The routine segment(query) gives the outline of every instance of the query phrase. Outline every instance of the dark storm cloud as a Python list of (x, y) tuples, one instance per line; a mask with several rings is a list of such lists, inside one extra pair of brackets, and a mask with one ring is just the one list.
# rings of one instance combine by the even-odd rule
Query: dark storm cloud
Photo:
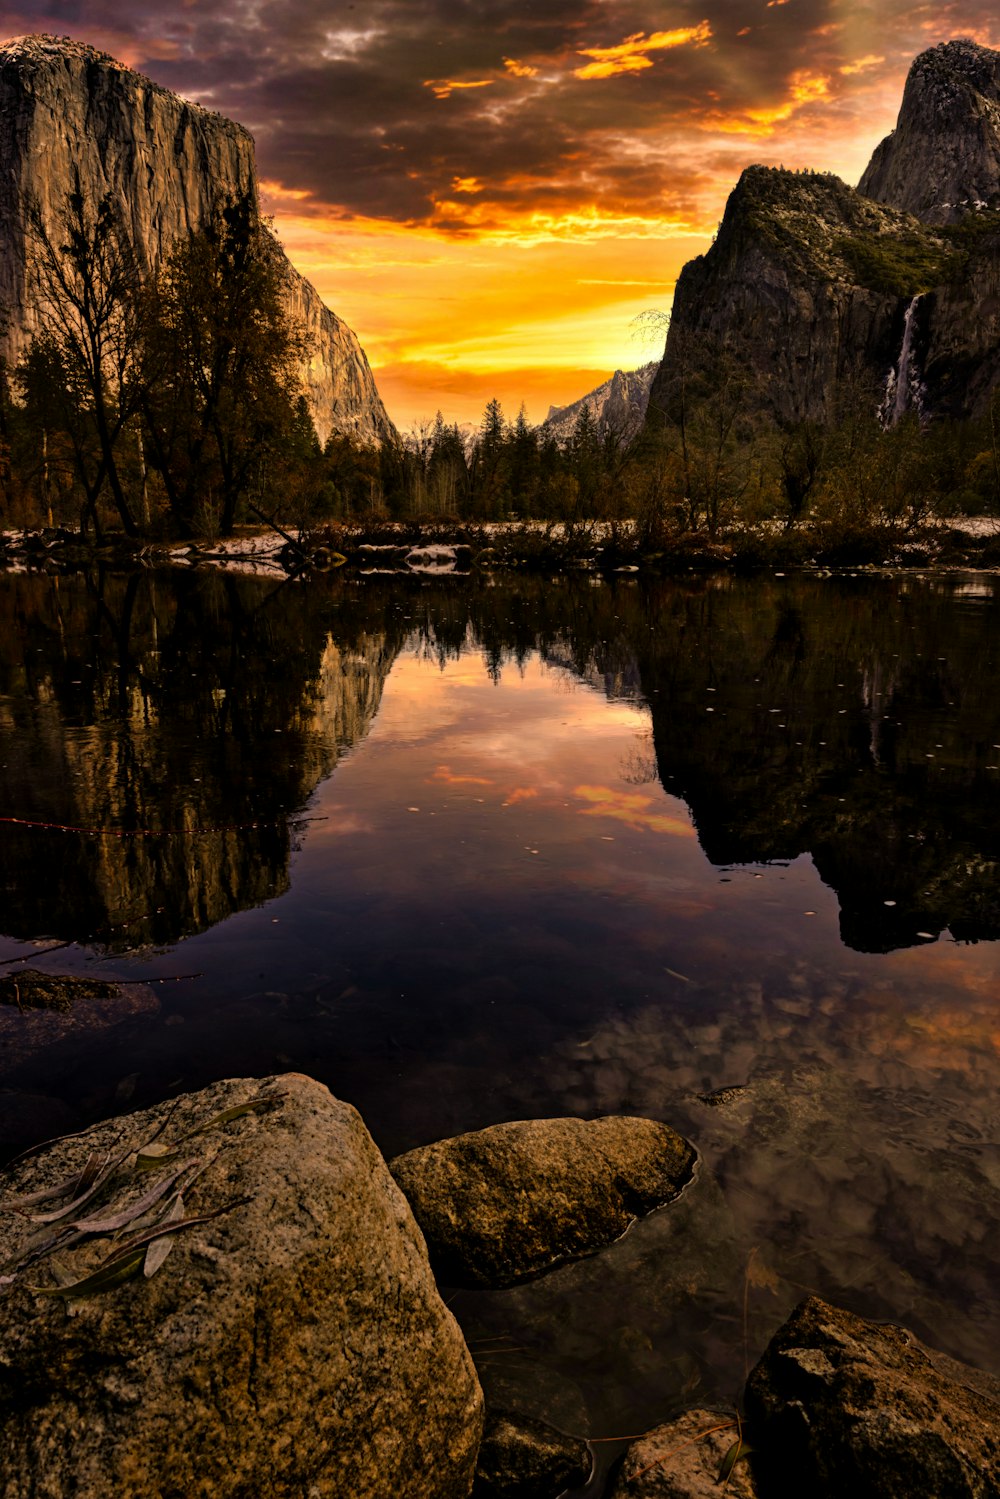
[(400, 221), (462, 224), (461, 205), (474, 204), (480, 221), (491, 203), (498, 213), (531, 205), (599, 204), (624, 213), (659, 199), (681, 212), (695, 204), (698, 188), (689, 162), (664, 157), (664, 142), (684, 134), (692, 151), (699, 127), (741, 130), (741, 117), (821, 99), (831, 108), (850, 91), (844, 70), (865, 56), (894, 71), (933, 34), (943, 14), (957, 32), (991, 25), (991, 6), (845, 5), (842, 0), (642, 0), (429, 0), (326, 0), (178, 0), (152, 0), (125, 13), (107, 0), (51, 0), (2, 14), (7, 30), (64, 29), (83, 39), (127, 50), (128, 59), (162, 83), (239, 119), (256, 133), (261, 176), (312, 194), (318, 207)]

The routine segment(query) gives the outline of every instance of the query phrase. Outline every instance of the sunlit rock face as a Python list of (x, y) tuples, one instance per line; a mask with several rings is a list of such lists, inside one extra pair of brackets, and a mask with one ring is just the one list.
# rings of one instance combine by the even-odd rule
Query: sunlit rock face
[(865, 196), (906, 211), (931, 224), (956, 223), (969, 212), (1000, 204), (1000, 54), (962, 38), (935, 47), (919, 55), (910, 68), (896, 129), (878, 145), (858, 187)]
[[(95, 198), (110, 191), (122, 206), (141, 265), (152, 270), (178, 239), (205, 224), (215, 204), (257, 190), (254, 139), (244, 127), (177, 96), (94, 49), (65, 38), (31, 35), (0, 46), (0, 298), (10, 321), (1, 349), (14, 364), (37, 327), (26, 265), (25, 205), (37, 199), (46, 226), (53, 232), (78, 175), (83, 192)], [(363, 351), (354, 333), (324, 305), (313, 287), (288, 263), (286, 275), (288, 308), (305, 329), (313, 346), (302, 376), (320, 440), (335, 429), (372, 442), (394, 435)]]
[(836, 419), (842, 408), (878, 407), (891, 372), (898, 371), (909, 310), (913, 375), (920, 387), (922, 415), (981, 415), (1000, 374), (1000, 53), (958, 40), (921, 54), (911, 68), (897, 130), (878, 147), (857, 191), (831, 174), (749, 167), (731, 195), (716, 239), (708, 253), (688, 263), (678, 280), (667, 348), (650, 396), (650, 425), (669, 423), (677, 386), (693, 366), (717, 368), (727, 355), (751, 378), (746, 404), (781, 422)]
[(658, 366), (655, 361), (629, 373), (617, 369), (611, 378), (585, 396), (564, 407), (551, 406), (544, 427), (560, 442), (569, 441), (582, 410), (586, 408), (601, 430), (623, 438), (631, 436), (641, 428), (648, 404), (650, 388)]

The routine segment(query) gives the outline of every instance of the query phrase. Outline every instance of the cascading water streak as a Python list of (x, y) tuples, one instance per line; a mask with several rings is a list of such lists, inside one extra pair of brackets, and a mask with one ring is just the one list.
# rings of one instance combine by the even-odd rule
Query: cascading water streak
[(914, 352), (916, 313), (921, 297), (918, 293), (910, 302), (905, 313), (903, 335), (898, 364), (888, 375), (883, 400), (880, 407), (880, 421), (884, 430), (889, 430), (898, 423), (908, 410), (913, 410), (918, 416), (922, 416), (925, 391), (920, 376), (919, 366)]

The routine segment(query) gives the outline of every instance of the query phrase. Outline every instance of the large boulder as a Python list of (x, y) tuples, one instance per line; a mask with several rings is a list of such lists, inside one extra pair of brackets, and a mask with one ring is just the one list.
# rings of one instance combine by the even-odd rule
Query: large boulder
[(813, 1499), (952, 1499), (993, 1499), (1000, 1494), (1000, 1381), (926, 1347), (902, 1327), (872, 1323), (811, 1297), (802, 1303), (773, 1339), (750, 1377), (745, 1398), (755, 1446), (759, 1446), (773, 1478), (767, 1493), (808, 1496)]
[[(0, 1494), (5, 1499), (140, 1499), (344, 1498), (467, 1499), (482, 1426), (482, 1396), (465, 1343), (435, 1288), (419, 1229), (357, 1113), (311, 1079), (292, 1074), (263, 1081), (231, 1080), (53, 1144), (7, 1175), (0, 1203), (0, 1293)], [(88, 1169), (105, 1175), (103, 1187), (58, 1222), (31, 1224), (27, 1215), (51, 1216), (74, 1197), (64, 1192), (9, 1211), (11, 1205)], [(80, 1221), (90, 1228), (63, 1247), (25, 1264), (28, 1235), (53, 1235)], [(72, 1290), (111, 1253), (124, 1283)], [(122, 1222), (180, 1170), (178, 1181), (138, 1216)], [(121, 1243), (159, 1231), (162, 1236), (130, 1252)], [(173, 1242), (173, 1251), (158, 1270), (149, 1256)], [(192, 1176), (179, 1208), (172, 1194)]]
[(666, 1124), (642, 1118), (608, 1117), (591, 1120), (565, 1118), (504, 1123), (422, 1147), (395, 1158), (389, 1166), (424, 1233), (438, 1275), (449, 1284), (501, 1287), (538, 1274), (564, 1261), (605, 1247), (623, 1234), (632, 1221), (675, 1198), (691, 1177), (696, 1154), (691, 1146)]
[(735, 1414), (696, 1408), (650, 1431), (628, 1448), (608, 1499), (717, 1499), (723, 1491), (728, 1499), (756, 1499), (757, 1491), (747, 1458), (749, 1448), (742, 1438)]

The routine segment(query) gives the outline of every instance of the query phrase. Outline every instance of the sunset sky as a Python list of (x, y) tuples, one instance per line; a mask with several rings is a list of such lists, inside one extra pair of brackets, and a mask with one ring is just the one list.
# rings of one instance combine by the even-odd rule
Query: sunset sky
[(135, 0), (40, 0), (0, 11), (0, 34), (48, 31), (96, 45), (178, 92), (237, 119), (254, 132), (266, 207), (292, 259), (361, 337), (390, 414), (402, 430), (442, 409), (447, 420), (475, 420), (494, 394), (512, 417), (523, 400), (532, 421), (578, 397), (617, 368), (630, 369), (659, 356), (663, 342), (637, 333), (633, 320), (646, 309), (668, 311), (679, 267), (707, 247), (739, 171), (751, 161), (832, 170), (855, 183), (876, 143), (893, 126), (909, 62), (923, 48), (959, 35), (1000, 46), (995, 3), (914, 4), (888, 0), (476, 0)]

